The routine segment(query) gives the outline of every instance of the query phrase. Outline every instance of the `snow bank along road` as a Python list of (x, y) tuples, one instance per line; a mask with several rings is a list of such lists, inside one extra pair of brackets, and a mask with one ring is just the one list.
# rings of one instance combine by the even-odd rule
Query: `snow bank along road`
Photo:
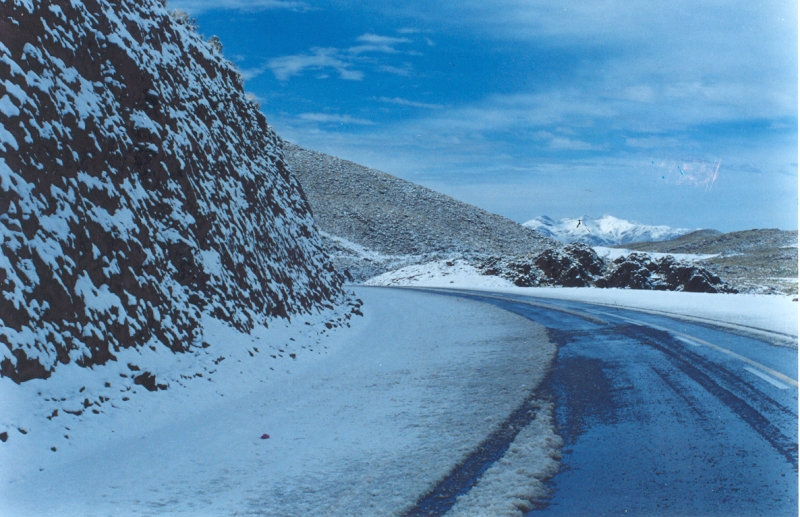
[(564, 441), (561, 471), (548, 481), (552, 496), (538, 505), (529, 515), (797, 515), (798, 471), (797, 346), (787, 346), (787, 335), (761, 330), (684, 321), (648, 312), (618, 309), (566, 300), (544, 299), (506, 293), (442, 290), (452, 295), (485, 302), (515, 312), (545, 326), (552, 341), (558, 344), (557, 358), (539, 394), (554, 401), (557, 430)]
[[(445, 290), (437, 293), (403, 289), (355, 288), (364, 302), (364, 318), (354, 318), (351, 328), (326, 331), (323, 315), (244, 334), (213, 320), (203, 322), (209, 347), (199, 354), (120, 353), (120, 361), (93, 370), (65, 365), (51, 379), (15, 384), (0, 378), (0, 422), (8, 436), (0, 446), (0, 514), (13, 516), (238, 515), (308, 516), (443, 515), (499, 516), (504, 515), (797, 515), (797, 348), (785, 345), (786, 335), (683, 321), (662, 315), (566, 300), (544, 299), (519, 294)], [(129, 383), (128, 362), (144, 367), (148, 362), (170, 389), (151, 393)], [(101, 397), (106, 402), (91, 411), (67, 413), (70, 402)], [(204, 375), (181, 375), (195, 368)], [(53, 417), (53, 403), (63, 410)]]
[[(205, 322), (205, 338), (211, 346), (194, 354), (119, 355), (120, 361), (93, 370), (65, 365), (51, 379), (30, 381), (19, 386), (0, 378), (0, 420), (8, 439), (0, 445), (0, 514), (9, 516), (244, 515), (305, 516), (313, 515), (348, 516), (405, 515), (429, 509), (454, 515), (519, 515), (527, 501), (546, 494), (542, 481), (556, 472), (561, 440), (553, 431), (552, 406), (536, 398), (536, 387), (542, 382), (556, 351), (542, 326), (521, 316), (478, 302), (436, 294), (358, 287), (365, 316), (351, 319), (352, 327), (325, 332), (324, 319), (297, 317), (289, 329), (279, 320), (248, 335), (211, 320)], [(129, 382), (128, 361), (144, 369), (146, 360), (156, 365), (158, 378), (171, 386), (166, 391), (148, 392)], [(69, 402), (100, 397), (104, 404), (78, 414), (63, 411)], [(193, 376), (192, 360), (209, 362)], [(454, 505), (455, 496), (471, 488), (467, 494)], [(437, 486), (433, 501), (424, 497)], [(54, 417), (52, 404), (62, 409)]]

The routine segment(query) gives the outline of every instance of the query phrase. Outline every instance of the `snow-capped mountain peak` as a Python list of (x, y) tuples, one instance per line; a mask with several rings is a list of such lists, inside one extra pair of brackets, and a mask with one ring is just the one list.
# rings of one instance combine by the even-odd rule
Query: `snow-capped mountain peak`
[(692, 229), (674, 228), (664, 225), (646, 225), (618, 218), (606, 214), (598, 218), (587, 216), (579, 218), (566, 218), (556, 221), (546, 216), (540, 216), (523, 223), (524, 226), (534, 229), (545, 235), (563, 242), (580, 242), (597, 246), (608, 246), (633, 242), (656, 241), (673, 239), (693, 231)]

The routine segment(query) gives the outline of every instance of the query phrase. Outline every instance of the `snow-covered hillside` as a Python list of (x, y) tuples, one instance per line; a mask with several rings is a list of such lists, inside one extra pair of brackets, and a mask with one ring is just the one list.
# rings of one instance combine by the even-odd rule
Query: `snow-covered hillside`
[(686, 234), (694, 230), (679, 228), (672, 228), (664, 225), (654, 226), (641, 224), (616, 218), (606, 214), (599, 218), (585, 216), (581, 218), (566, 218), (556, 221), (546, 216), (540, 216), (522, 224), (526, 227), (534, 229), (547, 236), (565, 243), (570, 242), (580, 242), (596, 246), (610, 246), (635, 242), (656, 241), (669, 240)]
[(324, 253), (306, 199), (284, 165), (280, 141), (243, 90), (240, 73), (222, 57), (219, 42), (204, 42), (187, 20), (172, 19), (160, 0), (93, 0), (65, 2), (38, 0), (0, 0), (0, 325), (1, 374), (17, 382), (48, 377), (59, 363), (104, 364), (125, 348), (142, 346), (184, 352), (203, 345), (201, 318), (204, 312), (243, 331), (272, 318), (322, 309), (344, 301), (341, 280)]

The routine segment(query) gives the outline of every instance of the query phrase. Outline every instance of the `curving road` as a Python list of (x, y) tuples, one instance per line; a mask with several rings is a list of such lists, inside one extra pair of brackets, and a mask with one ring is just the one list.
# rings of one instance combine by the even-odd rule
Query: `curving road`
[[(798, 449), (797, 346), (786, 346), (786, 336), (766, 333), (750, 334), (720, 326), (691, 323), (665, 316), (580, 303), (505, 294), (437, 289), (439, 293), (482, 301), (529, 318), (545, 326), (552, 341), (558, 344), (557, 358), (538, 395), (555, 401), (558, 431), (564, 440), (561, 471), (548, 481), (552, 495), (527, 515), (535, 516), (610, 515), (798, 515)], [(442, 515), (448, 507), (426, 507), (430, 494), (410, 513), (416, 515)]]

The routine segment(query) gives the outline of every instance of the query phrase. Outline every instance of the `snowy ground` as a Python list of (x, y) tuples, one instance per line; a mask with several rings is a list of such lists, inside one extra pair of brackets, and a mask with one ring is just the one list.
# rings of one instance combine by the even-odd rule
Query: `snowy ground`
[[(646, 252), (645, 254), (649, 256), (654, 260), (660, 259), (670, 255), (676, 260), (688, 262), (695, 262), (710, 259), (718, 256), (718, 254), (699, 254)], [(620, 257), (626, 256), (632, 253), (644, 253), (633, 250), (620, 248), (613, 248), (600, 246), (592, 247), (599, 257), (609, 260), (613, 260)]]
[(621, 289), (541, 287), (537, 288), (520, 288), (499, 277), (483, 275), (475, 268), (463, 261), (442, 261), (410, 266), (375, 277), (367, 281), (366, 285), (441, 287), (483, 290), (565, 300), (579, 301), (618, 307), (652, 311), (693, 320), (717, 322), (737, 327), (761, 329), (793, 337), (794, 346), (797, 346), (798, 326), (798, 304), (796, 296), (776, 295), (690, 293)]
[[(414, 292), (358, 288), (365, 316), (351, 319), (351, 328), (327, 330), (328, 313), (242, 334), (210, 318), (204, 322), (208, 347), (191, 354), (120, 353), (120, 361), (90, 370), (64, 364), (52, 378), (17, 384), (0, 377), (0, 431), (8, 434), (0, 449), (0, 498), (4, 515), (278, 515), (393, 515), (401, 511), (437, 482), (518, 405), (542, 379), (555, 351), (540, 326), (516, 315), (475, 302)], [(546, 412), (517, 437), (504, 458), (484, 476), (470, 500), (459, 501), (470, 512), (519, 515), (514, 502), (520, 497), (534, 497), (542, 494), (539, 479), (554, 471), (560, 442), (553, 432), (550, 416)], [(157, 382), (170, 384), (166, 391), (150, 392), (132, 383), (129, 364), (156, 373)]]
[(407, 266), (396, 270), (385, 273), (367, 280), (364, 284), (370, 286), (415, 286), (438, 287), (458, 287), (462, 288), (477, 287), (489, 288), (504, 287), (514, 287), (513, 283), (500, 277), (491, 275), (484, 275), (476, 268), (463, 259), (455, 259), (453, 260), (440, 260), (426, 263)]

